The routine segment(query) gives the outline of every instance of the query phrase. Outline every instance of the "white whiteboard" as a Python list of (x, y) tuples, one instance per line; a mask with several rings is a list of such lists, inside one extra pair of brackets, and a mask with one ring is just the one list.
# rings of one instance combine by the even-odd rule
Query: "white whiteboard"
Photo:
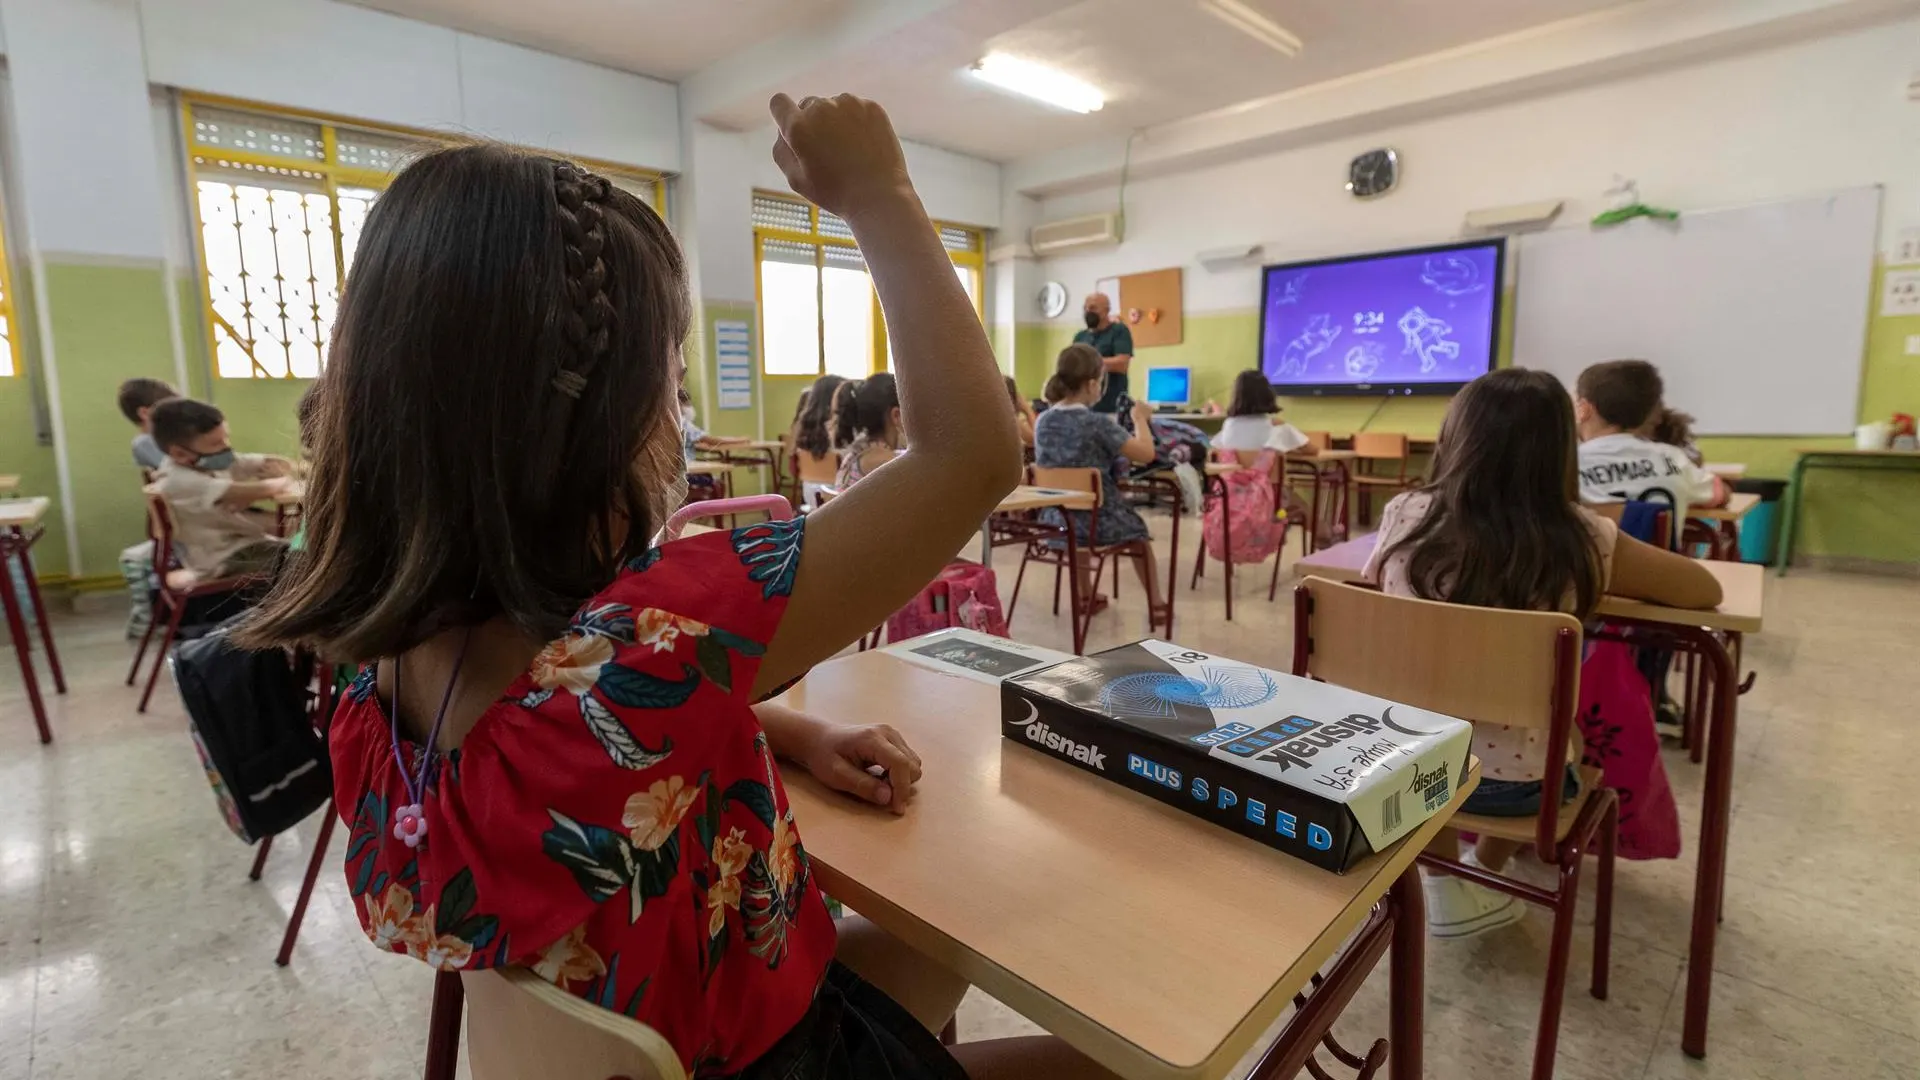
[(1570, 388), (1584, 366), (1611, 358), (1644, 358), (1661, 368), (1669, 405), (1695, 415), (1698, 433), (1722, 435), (1832, 435), (1852, 432), (1857, 414), (1879, 224), (1881, 190), (1871, 187), (1776, 203), (1684, 215), (1673, 225), (1641, 219), (1608, 229), (1560, 228), (1522, 238), (1517, 254), (1515, 365), (1552, 371)]

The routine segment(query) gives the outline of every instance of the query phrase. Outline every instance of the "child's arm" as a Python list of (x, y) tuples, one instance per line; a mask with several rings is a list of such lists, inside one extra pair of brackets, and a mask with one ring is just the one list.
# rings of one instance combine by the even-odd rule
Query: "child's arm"
[[(922, 761), (896, 730), (886, 725), (851, 726), (834, 724), (777, 702), (762, 702), (753, 709), (767, 735), (771, 750), (778, 756), (805, 766), (817, 779), (828, 786), (902, 814), (913, 787), (922, 774)], [(883, 772), (878, 777), (868, 770), (877, 766)]]
[(1615, 547), (1611, 578), (1607, 588), (1608, 593), (1677, 608), (1702, 609), (1717, 607), (1723, 599), (1721, 586), (1699, 561), (1637, 540), (1621, 533)]
[(290, 481), (282, 476), (254, 481), (232, 481), (217, 501), (220, 507), (231, 510), (243, 510), (255, 503), (272, 497), (289, 488)]
[(904, 426), (913, 433), (913, 449), (809, 516), (788, 610), (769, 645), (753, 693), (765, 694), (839, 651), (903, 605), (972, 538), (1021, 474), (1020, 454), (1003, 378), (977, 316), (909, 179), (897, 136), (880, 106), (848, 95), (798, 104), (781, 94), (770, 105), (779, 133), (773, 155), (796, 192), (847, 221), (866, 260), (891, 333)]
[(1134, 402), (1132, 412), (1135, 425), (1134, 435), (1119, 447), (1119, 454), (1137, 464), (1148, 464), (1156, 459), (1156, 450), (1151, 429), (1152, 409), (1143, 402)]

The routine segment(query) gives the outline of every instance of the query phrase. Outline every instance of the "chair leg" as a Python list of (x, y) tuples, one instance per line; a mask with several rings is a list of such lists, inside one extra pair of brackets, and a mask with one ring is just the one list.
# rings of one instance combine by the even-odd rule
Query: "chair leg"
[(1591, 994), (1595, 999), (1604, 1000), (1608, 997), (1610, 969), (1610, 946), (1613, 891), (1619, 809), (1617, 797), (1609, 807), (1600, 825), (1601, 831), (1598, 842), (1593, 964)]
[(262, 839), (257, 846), (256, 855), (248, 874), (248, 880), (256, 882), (260, 880), (272, 845), (273, 837), (268, 835)]
[(288, 965), (309, 902), (325, 859), (336, 818), (333, 801), (329, 800), (322, 809), (323, 817), (300, 891), (290, 916), (275, 963), (283, 967)]
[(1024, 574), (1030, 560), (1030, 549), (1023, 549), (1022, 555), (1016, 577), (1016, 582), (1006, 608), (1006, 618), (1010, 624), (1013, 617), (1024, 578)]
[(1053, 593), (1053, 613), (1056, 617), (1059, 613), (1062, 578), (1064, 562), (1055, 562), (1056, 574)]
[(1274, 563), (1270, 579), (1269, 596), (1269, 602), (1273, 603), (1277, 595), (1277, 586), (1286, 546), (1288, 527), (1283, 525), (1279, 542), (1274, 557)]
[(164, 601), (150, 607), (148, 626), (142, 637), (124, 684), (130, 687), (134, 685), (142, 660), (158, 626), (160, 610), (164, 605)]
[(1112, 562), (1112, 586), (1113, 592), (1112, 599), (1117, 606), (1120, 596), (1120, 560), (1115, 558)]
[(1555, 907), (1550, 949), (1531, 1080), (1551, 1080), (1554, 1073), (1558, 1036), (1570, 958), (1572, 934), (1578, 897), (1578, 882), (1582, 858), (1577, 855), (1568, 856), (1563, 846), (1558, 898)]
[(56, 693), (65, 694), (67, 689), (59, 659), (53, 633), (29, 551), (23, 550), (18, 554), (33, 611), (37, 620), (41, 637), (46, 649), (49, 667), (53, 678)]
[(174, 604), (167, 628), (163, 636), (136, 712), (145, 714), (158, 678), (159, 671), (164, 666), (175, 639), (186, 609), (187, 603), (183, 600)]
[(464, 990), (459, 973), (451, 971), (441, 971), (436, 976), (433, 993), (424, 1076), (425, 1080), (455, 1080), (458, 1062), (464, 998)]
[[(26, 626), (24, 617), (9, 580), (0, 581), (0, 607), (3, 607), (9, 633), (21, 671), (22, 681), (35, 722), (40, 744), (51, 744), (52, 734), (33, 663), (31, 637)], [(4, 544), (4, 538), (0, 538), (0, 577), (7, 577), (5, 567), (12, 561)]]
[(1197, 547), (1194, 568), (1190, 584), (1190, 591), (1196, 589), (1203, 574), (1206, 556), (1204, 536)]

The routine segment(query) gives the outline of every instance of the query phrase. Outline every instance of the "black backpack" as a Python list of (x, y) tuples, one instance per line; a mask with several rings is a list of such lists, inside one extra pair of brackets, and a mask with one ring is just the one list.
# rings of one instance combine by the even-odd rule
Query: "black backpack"
[(289, 829), (321, 806), (333, 795), (329, 753), (310, 716), (312, 659), (291, 662), (283, 650), (246, 651), (232, 644), (229, 624), (177, 648), (172, 661), (174, 680), (189, 715), (189, 730), (227, 824), (242, 840), (251, 843)]

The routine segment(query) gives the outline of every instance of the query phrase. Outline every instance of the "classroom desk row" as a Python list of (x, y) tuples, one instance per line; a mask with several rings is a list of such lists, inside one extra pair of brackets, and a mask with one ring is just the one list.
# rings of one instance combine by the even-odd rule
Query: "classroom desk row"
[[(1701, 561), (1723, 588), (1723, 603), (1713, 610), (1676, 609), (1621, 597), (1605, 596), (1595, 612), (1614, 626), (1600, 637), (1693, 654), (1705, 664), (1710, 690), (1704, 786), (1682, 1040), (1683, 1051), (1694, 1057), (1704, 1057), (1715, 946), (1725, 884), (1739, 688), (1738, 657), (1743, 635), (1762, 631), (1764, 566), (1726, 561)], [(1362, 571), (1373, 551), (1378, 536), (1367, 535), (1330, 547), (1296, 562), (1295, 574), (1348, 582), (1361, 580)]]

